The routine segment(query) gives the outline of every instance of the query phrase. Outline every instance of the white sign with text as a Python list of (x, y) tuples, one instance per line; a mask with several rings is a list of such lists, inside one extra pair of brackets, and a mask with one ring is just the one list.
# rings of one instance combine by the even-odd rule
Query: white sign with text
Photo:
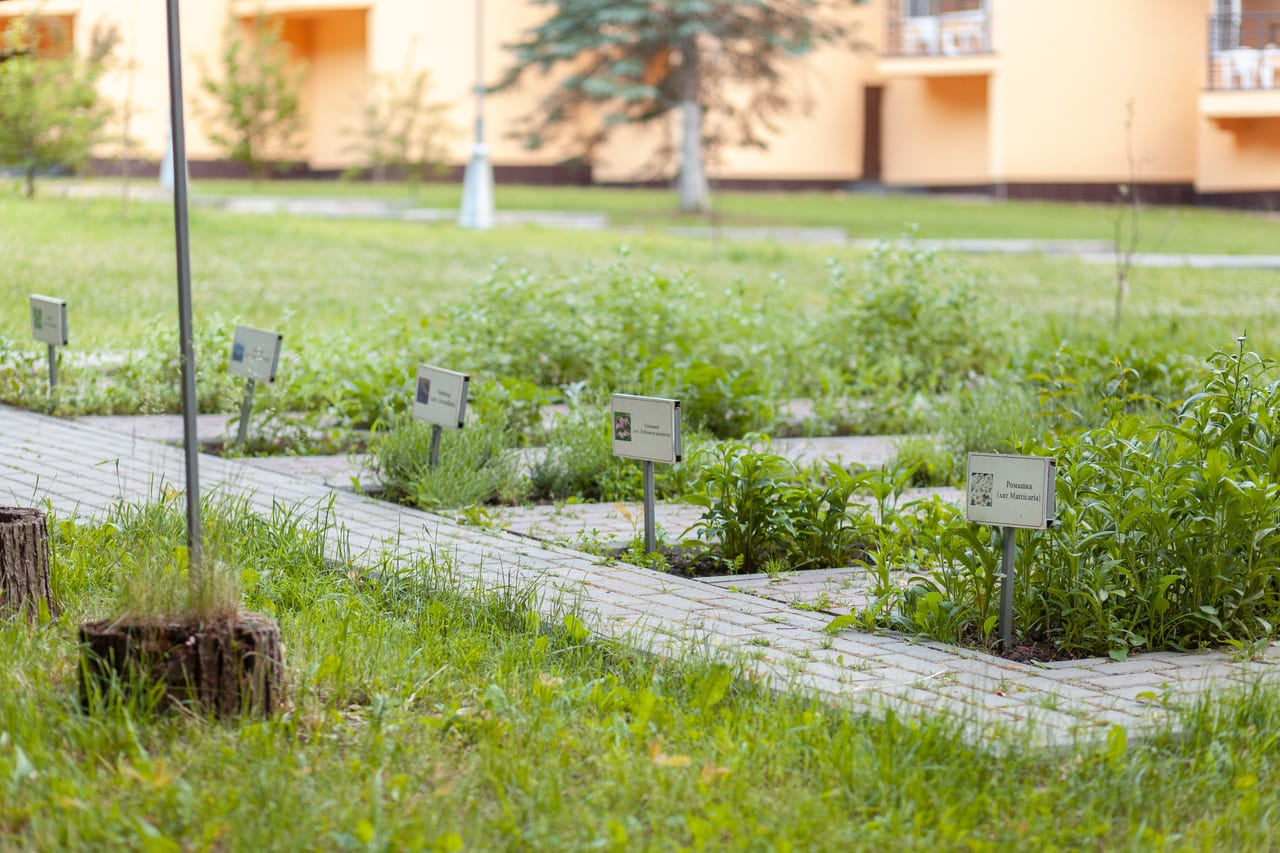
[(414, 419), (449, 429), (461, 429), (464, 425), (469, 383), (469, 375), (428, 365), (419, 364), (417, 373), (412, 414)]
[(613, 394), (610, 401), (612, 448), (614, 455), (655, 462), (676, 463), (682, 461), (681, 434), (681, 410), (679, 401), (670, 399)]
[(229, 372), (250, 379), (269, 383), (275, 380), (282, 343), (282, 334), (241, 325), (236, 327), (229, 363)]
[(1045, 529), (1053, 525), (1055, 510), (1056, 461), (1052, 458), (980, 453), (969, 453), (966, 480), (966, 517), (971, 522), (1006, 527)]
[(33, 294), (30, 298), (33, 336), (39, 341), (56, 346), (65, 346), (68, 342), (67, 315), (67, 304), (65, 300)]

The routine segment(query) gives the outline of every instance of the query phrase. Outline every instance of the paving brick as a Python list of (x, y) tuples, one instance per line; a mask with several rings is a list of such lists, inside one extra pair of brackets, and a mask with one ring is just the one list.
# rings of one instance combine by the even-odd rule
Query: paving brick
[[(891, 707), (963, 717), (979, 742), (990, 727), (1031, 719), (1032, 736), (1047, 744), (1094, 735), (1117, 723), (1133, 728), (1164, 724), (1166, 708), (1208, 691), (1238, 688), (1259, 678), (1280, 679), (1280, 643), (1263, 650), (1264, 663), (1247, 664), (1221, 652), (1144, 654), (1123, 662), (1095, 658), (1039, 665), (1018, 664), (973, 651), (956, 651), (940, 644), (847, 630), (835, 638), (822, 633), (830, 614), (789, 608), (788, 603), (819, 599), (854, 601), (871, 582), (865, 568), (718, 579), (719, 586), (615, 563), (570, 548), (507, 532), (462, 525), (445, 516), (399, 507), (287, 474), (254, 467), (253, 461), (200, 457), (202, 493), (247, 494), (252, 506), (266, 514), (276, 501), (298, 512), (322, 514), (335, 528), (326, 541), (326, 554), (364, 564), (416, 569), (424, 559), (447, 558), (458, 578), (472, 578), (485, 589), (534, 588), (545, 613), (575, 602), (593, 631), (656, 653), (726, 655), (746, 661), (758, 679), (776, 689), (803, 687), (860, 708)], [(146, 500), (183, 483), (184, 461), (180, 450), (141, 438), (0, 407), (0, 444), (10, 449), (0, 461), (0, 494), (20, 504), (48, 501), (61, 516), (102, 517), (119, 501)], [(543, 535), (574, 543), (588, 530), (604, 531), (623, 518), (612, 505), (581, 505), (533, 515)], [(663, 506), (663, 518), (671, 522), (694, 508)], [(752, 590), (753, 595), (728, 591), (729, 585)], [(1161, 697), (1156, 704), (1144, 698), (1153, 691)]]

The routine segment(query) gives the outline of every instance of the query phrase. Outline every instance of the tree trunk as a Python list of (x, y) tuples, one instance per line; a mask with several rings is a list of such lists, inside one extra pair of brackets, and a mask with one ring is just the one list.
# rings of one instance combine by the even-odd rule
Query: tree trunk
[(219, 718), (244, 714), (270, 717), (282, 701), (283, 650), (277, 622), (258, 614), (243, 613), (233, 618), (224, 618), (206, 624), (191, 620), (179, 622), (160, 619), (112, 620), (81, 624), (79, 632), (83, 656), (80, 679), (81, 703), (89, 710), (111, 685), (142, 694), (156, 684), (162, 687), (167, 700)]
[(45, 515), (37, 509), (10, 507), (0, 507), (0, 617), (22, 612), (30, 619), (35, 619), (43, 612), (50, 616), (57, 612), (51, 593), (48, 534)]
[(27, 167), (25, 175), (24, 194), (26, 198), (33, 198), (35, 194), (35, 180), (36, 170), (34, 166)]
[(703, 110), (699, 99), (700, 79), (699, 58), (696, 43), (691, 41), (682, 47), (681, 74), (681, 162), (679, 176), (679, 187), (681, 211), (688, 213), (704, 213), (709, 207), (709, 191), (705, 168), (702, 142), (703, 130)]

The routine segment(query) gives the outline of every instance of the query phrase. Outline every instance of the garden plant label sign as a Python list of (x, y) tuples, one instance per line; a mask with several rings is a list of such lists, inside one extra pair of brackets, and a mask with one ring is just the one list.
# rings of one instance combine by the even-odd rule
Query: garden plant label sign
[(270, 383), (275, 380), (282, 341), (282, 334), (241, 325), (236, 327), (230, 358), (229, 371), (233, 374), (257, 381)]
[(420, 364), (418, 368), (412, 414), (414, 419), (445, 428), (460, 429), (464, 426), (469, 383), (469, 375), (424, 364)]
[(966, 480), (966, 517), (972, 522), (1005, 527), (1045, 529), (1053, 525), (1055, 511), (1056, 461), (1052, 458), (980, 453), (969, 453)]
[(679, 401), (671, 399), (614, 394), (610, 401), (612, 452), (618, 456), (656, 462), (675, 463), (682, 461), (681, 434), (681, 410)]
[(65, 300), (33, 294), (30, 298), (33, 336), (36, 340), (55, 346), (65, 346), (68, 342), (67, 313), (67, 304)]

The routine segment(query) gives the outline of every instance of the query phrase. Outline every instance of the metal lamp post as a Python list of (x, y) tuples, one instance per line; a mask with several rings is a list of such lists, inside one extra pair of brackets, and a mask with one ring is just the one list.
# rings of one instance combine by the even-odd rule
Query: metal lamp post
[(484, 93), (483, 74), (483, 0), (476, 0), (476, 43), (475, 47), (476, 73), (475, 91), (476, 99), (475, 138), (471, 157), (465, 172), (462, 205), (458, 222), (462, 228), (488, 229), (494, 225), (493, 176), (484, 137), (483, 100)]

